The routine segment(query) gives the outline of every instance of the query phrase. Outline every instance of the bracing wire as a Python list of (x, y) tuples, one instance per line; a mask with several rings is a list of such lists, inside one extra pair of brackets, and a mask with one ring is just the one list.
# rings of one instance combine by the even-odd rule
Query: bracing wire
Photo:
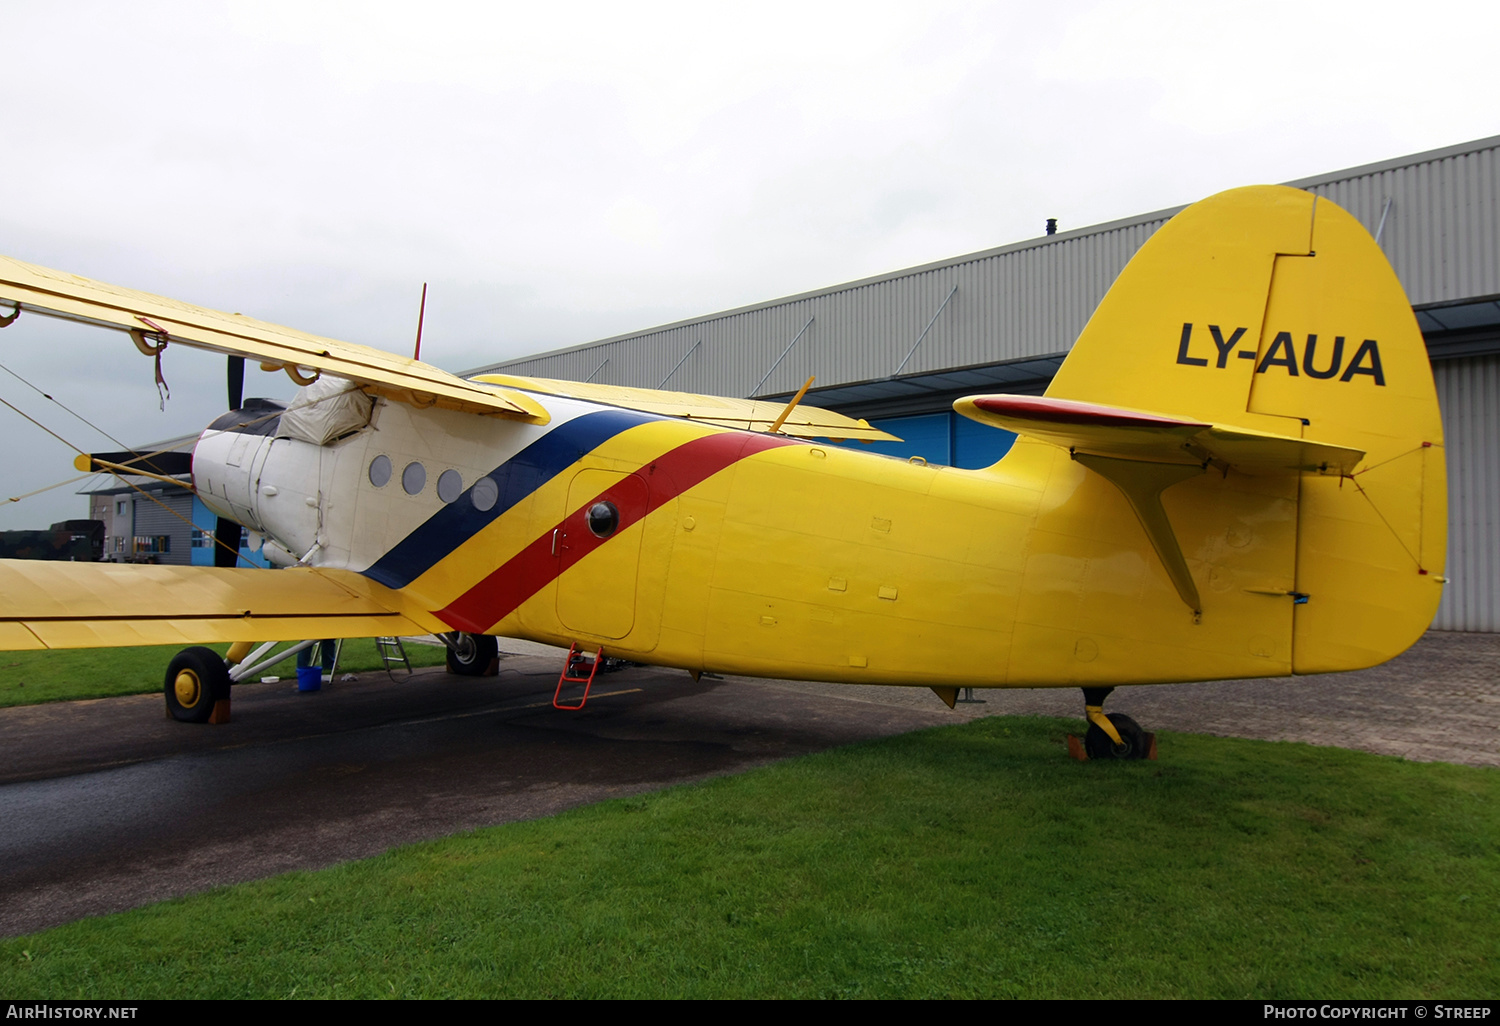
[(84, 450), (50, 429), (0, 396), (0, 402), (37, 427), (75, 452), (84, 453)]
[(14, 496), (8, 498), (4, 501), (13, 503), (53, 489), (82, 481), (88, 478), (96, 476), (93, 472), (80, 475)]
[[(14, 502), (106, 472), (129, 487), (162, 507), (192, 528), (214, 539), (214, 544), (234, 553), (237, 560), (244, 559), (242, 554), (218, 539), (214, 532), (207, 531), (117, 471), (104, 470), (87, 473), (8, 498), (7, 502)], [(0, 403), (9, 408), (44, 432), (81, 455), (90, 455), (83, 449), (69, 441), (0, 396)], [(77, 414), (1, 364), (1, 368), (46, 397), (126, 450), (133, 451), (127, 446)], [(242, 428), (256, 427), (280, 415), (284, 411), (276, 410), (237, 425)], [(314, 406), (354, 390), (358, 387), (351, 384), (351, 388), (305, 403), (304, 408)], [(151, 458), (174, 450), (162, 449), (139, 457), (128, 462), (147, 461)], [(196, 490), (189, 483), (183, 482), (182, 486), (191, 492)]]
[(131, 449), (112, 435), (67, 406), (50, 394), (44, 391), (3, 364), (0, 364), (0, 368), (37, 393), (57, 405), (77, 419), (101, 434), (122, 449)]

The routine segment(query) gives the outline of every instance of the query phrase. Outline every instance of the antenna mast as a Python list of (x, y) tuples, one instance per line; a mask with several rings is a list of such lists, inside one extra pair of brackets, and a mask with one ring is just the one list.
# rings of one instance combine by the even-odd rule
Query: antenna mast
[(413, 360), (420, 360), (420, 350), (424, 317), (425, 317), (425, 302), (427, 290), (427, 283), (424, 282), (422, 287), (421, 300), (419, 310), (419, 320), (417, 328), (416, 339)]

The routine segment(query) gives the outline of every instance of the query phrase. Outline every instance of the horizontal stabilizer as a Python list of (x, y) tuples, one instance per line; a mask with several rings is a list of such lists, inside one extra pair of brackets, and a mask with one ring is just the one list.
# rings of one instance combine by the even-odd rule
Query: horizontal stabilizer
[(1131, 460), (1224, 465), (1248, 474), (1299, 471), (1349, 476), (1366, 454), (1361, 450), (1299, 438), (1142, 411), (1072, 400), (1016, 395), (969, 396), (954, 403), (954, 410), (973, 420), (1084, 453)]
[[(764, 432), (769, 430), (786, 409), (786, 403), (730, 398), (630, 387), (495, 374), (480, 375), (473, 380), (539, 393), (583, 400), (737, 429)], [(803, 438), (853, 439), (863, 441), (901, 441), (897, 437), (873, 427), (867, 421), (798, 403), (778, 429), (779, 434)]]
[(358, 383), (367, 392), (412, 405), (509, 416), (545, 422), (548, 414), (534, 400), (466, 380), (431, 365), (361, 345), (321, 337), (233, 313), (222, 312), (108, 284), (0, 256), (0, 300), (16, 304), (20, 310), (132, 333), (143, 352), (165, 342), (258, 360), (265, 369), (287, 369), (301, 385), (306, 383), (299, 368), (325, 373)]

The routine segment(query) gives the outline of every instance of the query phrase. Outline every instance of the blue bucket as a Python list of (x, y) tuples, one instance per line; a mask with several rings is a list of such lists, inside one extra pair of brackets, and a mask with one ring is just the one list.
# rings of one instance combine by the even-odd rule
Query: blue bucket
[(297, 668), (298, 691), (303, 692), (319, 691), (321, 689), (322, 671), (320, 667)]

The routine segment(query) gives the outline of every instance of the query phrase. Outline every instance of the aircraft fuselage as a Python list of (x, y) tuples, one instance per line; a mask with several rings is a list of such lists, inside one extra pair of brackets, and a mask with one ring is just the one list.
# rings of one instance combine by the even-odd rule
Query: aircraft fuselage
[(611, 656), (686, 669), (829, 681), (950, 686), (1040, 686), (1118, 683), (1124, 666), (1147, 667), (1139, 682), (1277, 675), (1291, 672), (1296, 479), (1204, 474), (1172, 490), (1165, 501), (1205, 600), (1201, 617), (1182, 603), (1120, 493), (1055, 446), (1023, 439), (992, 469), (962, 470), (550, 397), (551, 422), (540, 425), (378, 402), (370, 426), (329, 444), (208, 430), (195, 451), (195, 482), (206, 503), (266, 537), (275, 561), (354, 570), (402, 592), (457, 630), (603, 648)]

